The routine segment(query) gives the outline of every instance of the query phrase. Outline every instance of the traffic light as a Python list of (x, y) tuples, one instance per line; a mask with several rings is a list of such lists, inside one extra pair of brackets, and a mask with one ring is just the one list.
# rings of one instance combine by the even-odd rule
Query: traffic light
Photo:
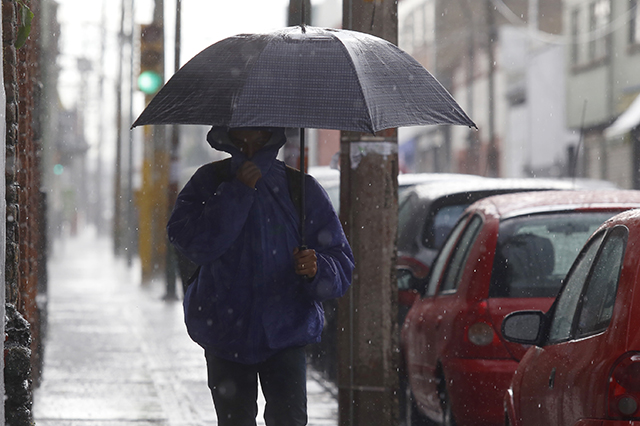
[(140, 74), (138, 78), (138, 88), (147, 95), (153, 95), (159, 90), (163, 83), (164, 65), (164, 38), (163, 27), (153, 23), (148, 25), (142, 25), (141, 29)]

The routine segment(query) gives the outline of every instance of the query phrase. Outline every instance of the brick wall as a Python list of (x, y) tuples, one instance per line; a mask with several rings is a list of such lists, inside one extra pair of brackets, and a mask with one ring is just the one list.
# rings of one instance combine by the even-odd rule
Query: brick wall
[[(5, 386), (7, 397), (5, 401), (5, 416), (7, 424), (16, 425), (31, 424), (32, 383), (37, 384), (41, 367), (42, 343), (40, 317), (37, 301), (39, 263), (39, 252), (41, 233), (39, 225), (45, 216), (40, 188), (40, 141), (36, 138), (39, 119), (36, 112), (39, 90), (38, 48), (37, 43), (40, 0), (26, 1), (34, 15), (30, 37), (25, 45), (19, 49), (14, 48), (18, 25), (18, 4), (13, 0), (2, 0), (4, 71), (4, 81), (7, 101), (6, 116), (6, 169), (7, 234), (6, 249), (5, 284), (7, 312), (12, 314), (13, 333), (8, 333), (9, 338), (5, 343)], [(28, 356), (29, 363), (25, 364), (24, 359)]]

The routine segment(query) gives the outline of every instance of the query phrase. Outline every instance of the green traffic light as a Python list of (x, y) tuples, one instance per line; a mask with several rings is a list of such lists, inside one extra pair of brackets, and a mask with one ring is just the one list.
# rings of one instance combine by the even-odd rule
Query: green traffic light
[(138, 78), (138, 88), (144, 93), (148, 95), (155, 94), (159, 90), (162, 85), (163, 81), (162, 77), (157, 72), (148, 70), (141, 73)]
[(55, 164), (53, 168), (53, 171), (55, 175), (62, 175), (64, 171), (64, 167), (60, 164)]

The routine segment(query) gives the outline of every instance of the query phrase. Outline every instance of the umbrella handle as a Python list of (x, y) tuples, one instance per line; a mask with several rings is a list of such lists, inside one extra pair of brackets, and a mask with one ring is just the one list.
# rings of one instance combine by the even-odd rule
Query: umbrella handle
[(306, 195), (305, 186), (305, 129), (300, 127), (300, 169), (301, 175), (300, 179), (301, 183), (300, 188), (300, 210), (299, 208), (300, 216), (299, 232), (300, 234), (301, 250), (306, 248), (306, 239), (305, 234), (306, 228), (305, 224), (306, 220), (305, 201), (305, 193)]

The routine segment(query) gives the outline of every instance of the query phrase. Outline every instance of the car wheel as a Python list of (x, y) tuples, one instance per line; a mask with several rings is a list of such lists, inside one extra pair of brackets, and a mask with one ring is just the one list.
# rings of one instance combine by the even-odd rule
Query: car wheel
[(446, 389), (446, 385), (444, 385), (445, 381), (443, 381), (443, 389), (440, 395), (442, 407), (443, 415), (442, 422), (442, 426), (456, 426), (455, 420), (453, 416), (451, 403)]
[(413, 395), (409, 394), (410, 402), (410, 426), (437, 426), (437, 423), (432, 421), (420, 412), (414, 399)]

